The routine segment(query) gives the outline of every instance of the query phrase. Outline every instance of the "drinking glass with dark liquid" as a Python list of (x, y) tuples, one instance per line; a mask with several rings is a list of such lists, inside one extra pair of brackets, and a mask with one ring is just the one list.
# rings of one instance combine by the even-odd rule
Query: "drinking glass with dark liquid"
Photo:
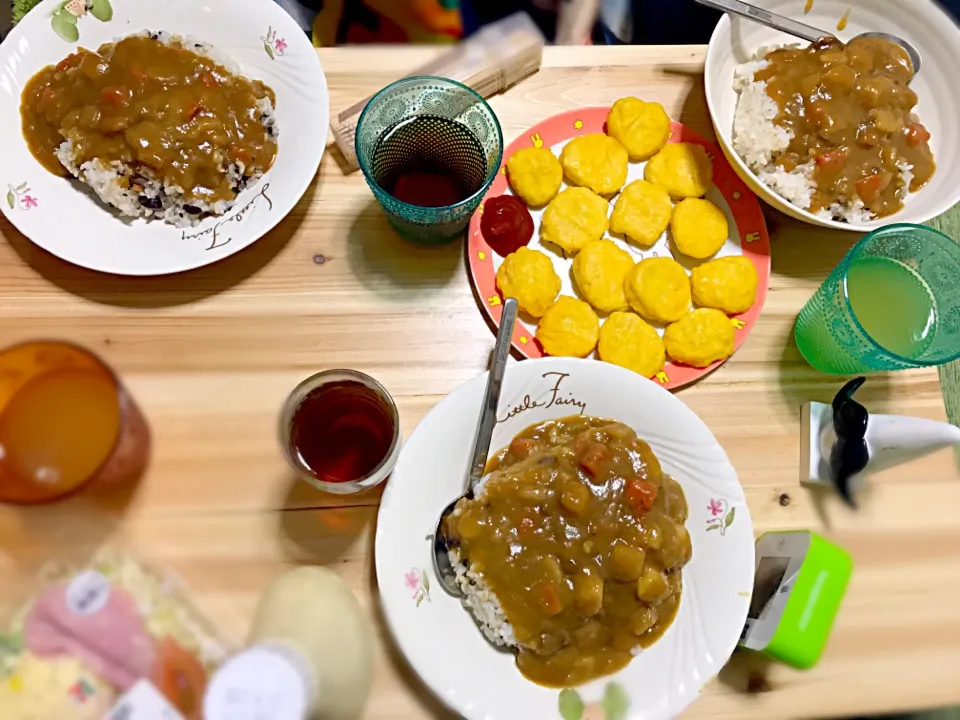
[(316, 374), (299, 384), (285, 402), (280, 419), (280, 440), (286, 459), (304, 480), (319, 489), (338, 494), (356, 493), (373, 487), (384, 481), (393, 469), (400, 452), (399, 416), (394, 402), (384, 387), (370, 376), (351, 370), (331, 370)]
[(435, 245), (452, 241), (463, 234), (471, 216), (495, 177), (502, 159), (503, 141), (499, 122), (489, 105), (470, 88), (450, 79), (426, 76), (406, 78), (383, 89), (369, 101), (358, 122), (356, 134), (356, 151), (360, 166), (371, 189), (395, 230), (406, 239), (422, 244)]

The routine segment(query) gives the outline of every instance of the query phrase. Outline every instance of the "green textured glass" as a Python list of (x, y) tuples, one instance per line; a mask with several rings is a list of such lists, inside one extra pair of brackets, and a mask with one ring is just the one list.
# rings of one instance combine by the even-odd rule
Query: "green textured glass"
[[(451, 79), (429, 76), (404, 78), (384, 88), (369, 101), (358, 121), (355, 143), (356, 155), (367, 182), (394, 229), (404, 238), (423, 245), (445, 244), (462, 237), (472, 215), (498, 172), (503, 152), (503, 138), (499, 122), (490, 106), (472, 89)], [(444, 161), (463, 170), (465, 176), (474, 176), (469, 185), (477, 188), (469, 197), (455, 204), (433, 207), (415, 205), (399, 200), (378, 184), (378, 165), (392, 161), (401, 153), (445, 154)], [(433, 125), (425, 124), (426, 132), (384, 151), (384, 139), (398, 127), (417, 116), (436, 119)], [(450, 121), (467, 130), (470, 147), (464, 147), (449, 136)], [(394, 156), (385, 160), (384, 153)]]
[(960, 245), (946, 235), (924, 226), (895, 223), (867, 234), (848, 252), (801, 311), (796, 322), (795, 339), (802, 355), (814, 367), (826, 373), (855, 374), (944, 364), (960, 357)]

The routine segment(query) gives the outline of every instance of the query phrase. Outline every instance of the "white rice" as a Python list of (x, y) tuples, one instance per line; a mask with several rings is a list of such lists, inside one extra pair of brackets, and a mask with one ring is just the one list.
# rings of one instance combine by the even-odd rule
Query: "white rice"
[[(507, 619), (500, 603), (494, 592), (489, 587), (481, 574), (470, 569), (468, 560), (461, 560), (458, 547), (448, 547), (448, 556), (456, 575), (456, 580), (463, 595), (462, 604), (475, 620), (481, 630), (491, 643), (503, 647), (515, 647), (517, 643), (512, 625)], [(481, 497), (489, 476), (485, 476), (475, 483), (474, 488), (475, 497)], [(460, 513), (460, 509), (454, 509), (455, 516)]]
[(495, 594), (487, 585), (482, 575), (471, 570), (466, 562), (462, 562), (456, 547), (448, 549), (448, 555), (456, 574), (456, 580), (463, 594), (462, 603), (475, 620), (483, 633), (492, 644), (504, 647), (515, 647), (517, 643), (512, 626), (507, 619)]
[[(149, 167), (137, 167), (118, 161), (107, 164), (96, 158), (77, 165), (73, 140), (68, 137), (56, 150), (57, 158), (73, 176), (90, 186), (102, 201), (118, 210), (123, 216), (162, 220), (178, 227), (188, 227), (196, 225), (206, 217), (223, 215), (231, 209), (240, 193), (257, 182), (263, 174), (259, 169), (248, 174), (242, 162), (228, 162), (224, 157), (221, 168), (235, 192), (234, 200), (216, 200), (213, 204), (192, 197), (188, 202), (182, 187), (161, 181)], [(187, 36), (181, 36), (164, 31), (156, 32), (145, 30), (134, 36), (150, 37), (171, 47), (181, 47), (211, 59), (235, 75), (241, 74), (237, 66), (218, 52), (209, 44)], [(279, 135), (274, 106), (268, 97), (257, 101), (256, 108), (263, 126), (277, 143)]]
[[(740, 65), (735, 71), (733, 87), (738, 94), (738, 102), (734, 118), (733, 149), (754, 172), (762, 183), (789, 202), (802, 209), (809, 210), (816, 187), (814, 162), (810, 161), (787, 172), (776, 164), (775, 158), (788, 147), (793, 137), (792, 133), (774, 122), (779, 110), (777, 103), (766, 93), (766, 81), (754, 81), (755, 73), (768, 65), (765, 56), (774, 48), (762, 48), (754, 55), (754, 60)], [(815, 213), (819, 218), (844, 221), (853, 224), (863, 224), (875, 218), (858, 197), (845, 198)], [(904, 188), (901, 192), (901, 197), (907, 196), (913, 168), (904, 162), (900, 167)]]

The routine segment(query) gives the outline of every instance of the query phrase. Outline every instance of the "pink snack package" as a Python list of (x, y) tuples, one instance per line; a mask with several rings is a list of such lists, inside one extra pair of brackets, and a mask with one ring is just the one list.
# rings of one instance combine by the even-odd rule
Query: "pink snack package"
[(0, 714), (4, 720), (94, 720), (159, 712), (176, 720), (199, 720), (207, 678), (233, 650), (186, 600), (172, 577), (147, 568), (125, 555), (103, 550), (85, 567), (60, 567), (42, 574), (48, 581), (14, 618), (6, 632), (0, 627)]

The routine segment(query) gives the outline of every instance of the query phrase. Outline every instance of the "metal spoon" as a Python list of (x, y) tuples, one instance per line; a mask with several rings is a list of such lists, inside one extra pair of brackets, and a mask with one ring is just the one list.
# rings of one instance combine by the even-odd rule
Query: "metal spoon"
[[(824, 37), (837, 38), (831, 33), (772, 12), (740, 0), (695, 0), (700, 4), (718, 10), (735, 14), (772, 28), (814, 43)], [(920, 53), (907, 41), (892, 34), (880, 32), (865, 32), (855, 37), (871, 37), (885, 39), (901, 46), (910, 57), (915, 75), (919, 73), (921, 65)]]
[(433, 564), (436, 575), (445, 591), (454, 597), (463, 597), (462, 592), (456, 580), (456, 574), (449, 559), (447, 542), (443, 532), (443, 521), (462, 497), (472, 498), (475, 484), (483, 478), (493, 430), (496, 423), (496, 413), (511, 345), (511, 339), (518, 311), (517, 300), (508, 297), (503, 304), (503, 310), (497, 336), (493, 361), (488, 377), (471, 463), (465, 480), (462, 494), (451, 502), (441, 513), (433, 537)]

